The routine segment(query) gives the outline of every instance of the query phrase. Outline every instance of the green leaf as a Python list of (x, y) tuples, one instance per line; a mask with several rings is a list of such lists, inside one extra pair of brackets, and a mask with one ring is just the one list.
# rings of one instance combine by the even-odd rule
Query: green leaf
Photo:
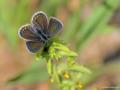
[(77, 66), (79, 65), (74, 65), (68, 69), (72, 70), (77, 71), (84, 73), (91, 74), (91, 71), (85, 67), (81, 65)]
[(96, 32), (103, 30), (109, 20), (112, 15), (114, 11), (117, 7), (120, 2), (120, 0), (113, 0), (115, 1), (111, 0), (103, 0), (108, 4), (104, 4), (104, 3), (96, 8), (93, 12), (93, 13), (83, 25), (83, 27), (82, 25), (77, 33), (76, 38), (79, 42), (78, 41), (76, 50), (79, 51), (80, 51), (81, 47), (85, 45), (83, 44), (90, 39), (90, 37), (96, 34)]
[(29, 83), (40, 82), (48, 80), (48, 76), (47, 69), (44, 67), (43, 66), (44, 62), (33, 62), (31, 66), (26, 70), (20, 74), (13, 78), (9, 80), (8, 79), (8, 83), (17, 83), (15, 82), (20, 83)]
[(106, 26), (103, 30), (98, 31), (99, 34), (102, 34), (111, 33), (113, 32), (118, 29), (115, 28), (110, 26)]
[(52, 72), (53, 68), (52, 65), (53, 67), (52, 62), (49, 58), (47, 65), (48, 69), (48, 73), (51, 75), (53, 71)]
[(61, 38), (65, 41), (63, 42), (68, 42), (72, 39), (74, 39), (74, 33), (76, 32), (77, 28), (80, 23), (80, 18), (79, 13), (73, 13), (73, 14), (69, 16), (67, 23), (65, 27), (65, 29)]

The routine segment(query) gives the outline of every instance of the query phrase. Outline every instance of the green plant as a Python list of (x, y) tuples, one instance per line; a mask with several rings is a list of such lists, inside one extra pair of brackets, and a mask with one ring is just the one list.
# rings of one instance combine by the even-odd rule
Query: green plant
[(37, 57), (35, 58), (45, 58), (45, 59), (47, 63), (47, 69), (50, 76), (51, 82), (56, 82), (62, 89), (63, 90), (76, 90), (76, 88), (80, 88), (77, 90), (83, 89), (85, 81), (84, 82), (84, 78), (86, 78), (91, 73), (88, 69), (81, 65), (76, 64), (74, 60), (77, 55), (76, 53), (70, 50), (64, 45), (60, 43), (54, 42), (53, 42), (50, 47), (47, 53), (46, 52), (38, 53), (37, 52)]

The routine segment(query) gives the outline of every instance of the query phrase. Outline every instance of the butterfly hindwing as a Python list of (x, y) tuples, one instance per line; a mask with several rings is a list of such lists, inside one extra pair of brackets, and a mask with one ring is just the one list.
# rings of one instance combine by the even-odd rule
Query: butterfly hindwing
[(44, 45), (44, 43), (43, 42), (35, 41), (26, 41), (26, 45), (28, 50), (30, 51), (28, 52), (34, 53), (38, 52)]
[(20, 34), (18, 35), (24, 39), (29, 40), (36, 40), (38, 38), (34, 32), (33, 27), (32, 29), (31, 25), (27, 24), (29, 25), (25, 25), (21, 27), (18, 33)]
[(51, 17), (49, 22), (48, 31), (49, 29), (48, 34), (50, 37), (53, 36), (60, 31), (63, 26), (61, 21), (53, 17)]
[(35, 29), (39, 32), (38, 30), (40, 30), (44, 33), (46, 34), (47, 33), (48, 23), (48, 18), (46, 14), (44, 12), (40, 11), (40, 12), (35, 13), (32, 18), (32, 24)]

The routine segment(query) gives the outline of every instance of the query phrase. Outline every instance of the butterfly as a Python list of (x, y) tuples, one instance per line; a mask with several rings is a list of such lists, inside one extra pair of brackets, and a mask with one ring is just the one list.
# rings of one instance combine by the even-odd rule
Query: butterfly
[(62, 22), (56, 18), (52, 17), (50, 17), (49, 21), (48, 18), (46, 14), (44, 12), (40, 11), (36, 13), (32, 16), (31, 23), (32, 24), (29, 24), (21, 26), (18, 32), (19, 36), (25, 40), (26, 42), (26, 46), (29, 52), (33, 53), (37, 53), (41, 48), (45, 47), (46, 44), (49, 43), (50, 39), (56, 35), (61, 29), (63, 26)]

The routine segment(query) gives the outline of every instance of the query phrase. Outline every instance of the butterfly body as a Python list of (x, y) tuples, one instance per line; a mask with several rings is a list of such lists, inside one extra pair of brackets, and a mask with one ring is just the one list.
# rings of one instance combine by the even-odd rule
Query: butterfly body
[(48, 20), (47, 16), (44, 12), (40, 11), (40, 12), (35, 13), (32, 18), (31, 23), (32, 24), (25, 25), (20, 28), (19, 33), (20, 37), (21, 37), (26, 40), (26, 45), (28, 49), (31, 53), (35, 53), (39, 51), (40, 49), (45, 47), (46, 43), (47, 45), (53, 36), (54, 37), (61, 29), (63, 25), (62, 26), (62, 22), (57, 19), (53, 17), (52, 16), (48, 22)]
[(42, 30), (37, 29), (38, 33), (37, 31), (39, 37), (44, 41), (47, 41), (48, 40), (48, 36), (41, 31)]

